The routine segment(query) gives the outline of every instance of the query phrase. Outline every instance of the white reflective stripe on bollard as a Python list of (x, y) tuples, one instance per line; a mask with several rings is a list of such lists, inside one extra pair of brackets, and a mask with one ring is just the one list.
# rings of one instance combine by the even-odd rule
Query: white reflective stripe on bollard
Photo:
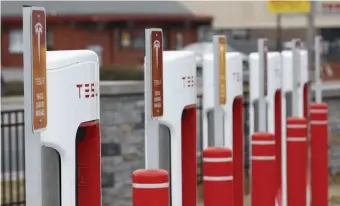
[(203, 176), (203, 180), (206, 181), (229, 181), (233, 180), (233, 176), (215, 176), (217, 177), (213, 176)]
[(328, 124), (328, 121), (326, 120), (312, 120), (311, 119), (310, 124), (317, 125), (323, 125)]
[(287, 124), (287, 128), (292, 129), (298, 129), (307, 128), (307, 125), (303, 124)]
[(323, 114), (328, 113), (328, 110), (326, 109), (312, 109), (311, 108), (310, 113), (319, 114)]
[(307, 137), (287, 137), (287, 141), (292, 142), (303, 142), (307, 141)]
[(230, 158), (203, 158), (203, 162), (232, 162), (232, 157), (228, 157)]
[(147, 184), (137, 183), (133, 183), (132, 186), (134, 188), (152, 189), (167, 188), (169, 187), (169, 183), (168, 182), (166, 183), (161, 183)]
[(263, 140), (254, 140), (256, 141), (252, 140), (251, 143), (253, 145), (274, 145), (275, 144), (275, 140), (267, 140), (269, 141)]
[(251, 160), (257, 160), (262, 161), (271, 160), (275, 160), (275, 156), (251, 156)]

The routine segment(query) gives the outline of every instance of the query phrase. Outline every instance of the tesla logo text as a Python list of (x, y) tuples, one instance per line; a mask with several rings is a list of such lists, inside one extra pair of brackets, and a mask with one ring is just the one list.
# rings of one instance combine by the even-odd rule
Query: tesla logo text
[(77, 84), (76, 86), (78, 89), (78, 95), (79, 99), (84, 98), (94, 98), (98, 96), (98, 90), (95, 83), (89, 83), (87, 84)]
[(183, 78), (182, 76), (183, 88), (188, 87), (194, 87), (194, 82), (195, 84), (194, 80), (194, 76), (184, 76)]
[(237, 82), (242, 82), (242, 76), (240, 72), (233, 72), (233, 79)]
[(275, 76), (278, 77), (280, 77), (281, 76), (280, 71), (280, 69), (279, 68), (275, 68), (274, 73), (275, 71)]

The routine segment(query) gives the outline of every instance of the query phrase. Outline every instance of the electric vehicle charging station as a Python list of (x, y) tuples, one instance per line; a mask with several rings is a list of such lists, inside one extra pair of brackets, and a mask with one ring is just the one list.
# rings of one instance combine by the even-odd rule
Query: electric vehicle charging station
[(62, 205), (89, 206), (101, 206), (100, 146), (101, 148), (99, 121), (99, 66), (98, 57), (94, 52), (86, 50), (70, 51), (60, 51), (46, 52), (46, 15), (45, 8), (25, 6), (23, 10), (24, 56), (25, 120), (25, 144), (26, 192), (26, 206), (58, 206)]
[[(280, 194), (281, 174), (281, 134), (281, 95), (282, 81), (281, 54), (278, 52), (268, 52), (266, 39), (259, 39), (258, 44), (258, 53), (250, 53), (250, 104), (249, 108), (250, 124), (250, 134), (260, 131), (262, 132), (267, 131), (274, 134), (277, 148), (275, 152), (276, 153), (277, 167), (278, 175), (277, 173), (278, 192)], [(281, 197), (278, 193), (277, 197), (277, 202), (280, 202)], [(263, 83), (258, 79), (264, 79)]]
[[(249, 54), (250, 77), (249, 86), (250, 84), (249, 97), (249, 134), (251, 135), (256, 132), (263, 132), (267, 131), (267, 100), (266, 100), (268, 80), (267, 78), (268, 66), (268, 58), (267, 39), (258, 39), (258, 52)], [(262, 79), (265, 81), (258, 81)]]
[(213, 132), (212, 128), (213, 126), (213, 122), (212, 115), (214, 111), (214, 92), (211, 92), (215, 89), (216, 85), (214, 82), (214, 73), (215, 71), (213, 61), (214, 57), (212, 53), (210, 54), (205, 54), (203, 57), (203, 65), (202, 69), (203, 79), (203, 94), (202, 103), (203, 101), (202, 108), (202, 124), (203, 150), (209, 147), (214, 145)]
[(280, 202), (281, 197), (280, 193), (281, 189), (281, 153), (282, 155), (281, 143), (282, 139), (281, 134), (281, 111), (282, 107), (281, 104), (282, 86), (282, 82), (281, 54), (278, 52), (268, 52), (268, 58), (267, 65), (268, 63), (267, 94), (266, 98), (267, 104), (267, 131), (275, 135), (275, 145), (276, 149), (275, 151), (277, 174), (276, 178), (277, 184), (277, 202)]
[[(203, 150), (211, 146), (222, 146), (227, 147), (233, 150), (234, 178), (235, 205), (242, 205), (241, 199), (243, 200), (243, 145), (243, 87), (242, 58), (240, 54), (236, 52), (227, 52), (225, 48), (226, 42), (226, 37), (221, 35), (213, 35), (214, 53), (206, 54), (203, 57), (203, 129)], [(211, 111), (213, 111), (214, 118), (208, 118)]]
[[(278, 52), (267, 52), (267, 77), (266, 88), (267, 94), (265, 97), (266, 105), (267, 121), (266, 126), (268, 132), (273, 133), (275, 137), (276, 147), (276, 159), (280, 159), (281, 155), (281, 149), (280, 145), (281, 139), (281, 54)], [(255, 121), (259, 121), (257, 116), (262, 114), (257, 111), (256, 105), (256, 101), (260, 98), (260, 88), (258, 83), (260, 72), (259, 73), (260, 67), (259, 61), (261, 57), (260, 53), (252, 53), (250, 56), (250, 69), (251, 73), (250, 84), (250, 100), (251, 104), (250, 109), (250, 124), (251, 132), (259, 131), (258, 125), (255, 125)], [(278, 186), (280, 185), (281, 181), (280, 182), (281, 177), (280, 172), (277, 176)], [(276, 160), (278, 161), (278, 166), (277, 164), (278, 171), (281, 171), (280, 161)]]
[[(300, 40), (293, 40), (294, 47), (292, 51), (282, 51), (282, 59), (283, 79), (283, 85), (286, 85), (286, 93), (291, 91), (291, 98), (284, 100), (286, 101), (293, 100), (295, 97), (297, 100), (293, 102), (298, 102), (298, 104), (293, 104), (290, 106), (294, 109), (286, 114), (295, 115), (301, 117), (307, 117), (308, 95), (308, 82), (309, 84), (308, 75), (308, 54), (306, 50), (300, 50)], [(283, 94), (283, 98), (285, 97)]]
[[(249, 128), (250, 130), (249, 135), (259, 131), (263, 132), (267, 131), (267, 104), (266, 100), (268, 79), (267, 81), (268, 59), (267, 39), (258, 39), (258, 52), (249, 54), (250, 78), (250, 84), (249, 107), (249, 122), (250, 120)], [(262, 79), (265, 81), (258, 81)]]
[(227, 73), (226, 83), (227, 87), (226, 92), (227, 92), (226, 96), (227, 100), (225, 105), (223, 105), (224, 115), (225, 113), (224, 120), (224, 146), (232, 149), (233, 153), (233, 164), (234, 172), (233, 170), (234, 194), (234, 202), (235, 206), (243, 205), (244, 187), (244, 138), (243, 131), (244, 133), (243, 96), (243, 72), (242, 57), (240, 53), (232, 52), (226, 54), (227, 64), (227, 68), (226, 75)]
[[(226, 66), (221, 66), (225, 73), (226, 74), (222, 74), (218, 64), (214, 63), (214, 56), (219, 56), (220, 54), (215, 55), (211, 53), (203, 56), (203, 127), (203, 148), (207, 148), (209, 146), (215, 146), (214, 141), (223, 142), (222, 144), (231, 148), (232, 148), (232, 129), (226, 129), (228, 128), (232, 128), (233, 103), (235, 99), (243, 95), (242, 72), (242, 60), (240, 54), (236, 52), (227, 52), (225, 55), (225, 62), (224, 60)], [(218, 90), (218, 86), (224, 87), (225, 83), (225, 86), (226, 103), (221, 105), (223, 117), (222, 116), (221, 120), (225, 119), (225, 124), (221, 124), (221, 126), (216, 129), (223, 132), (221, 136), (225, 138), (218, 137), (214, 137), (213, 132), (211, 127), (209, 131), (209, 126), (214, 124), (208, 122), (213, 120), (208, 118), (208, 113), (214, 110), (215, 107), (220, 107), (219, 97), (219, 93), (217, 93), (217, 100), (216, 97), (216, 93), (212, 92), (213, 91)], [(220, 76), (224, 76), (224, 83), (219, 84), (214, 82), (219, 81)], [(217, 36), (220, 38), (226, 38), (223, 36)], [(220, 138), (220, 140), (214, 140), (214, 138)], [(228, 107), (229, 104), (232, 107)], [(231, 114), (228, 116), (226, 115)]]
[(229, 58), (228, 54), (226, 54), (226, 37), (222, 35), (213, 35), (213, 53), (205, 54), (203, 57), (203, 109), (202, 114), (203, 112), (203, 150), (211, 146), (224, 146), (224, 131), (226, 126), (224, 123), (225, 115), (223, 107), (227, 102), (227, 78)]
[[(43, 159), (42, 163), (43, 179), (43, 204), (50, 205), (61, 200), (61, 205), (101, 205), (100, 160), (100, 151), (99, 104), (99, 64), (97, 55), (91, 51), (54, 51), (52, 52), (47, 52), (47, 69), (48, 87), (47, 91), (49, 95), (47, 112), (49, 113), (48, 124), (41, 140), (44, 149), (42, 151)], [(60, 170), (56, 170), (49, 164), (53, 163), (50, 158), (56, 159), (57, 155), (60, 156)], [(60, 183), (52, 179), (51, 176), (60, 177)], [(65, 81), (65, 76), (73, 77)], [(59, 110), (62, 104), (63, 112)], [(61, 86), (59, 82), (63, 82)], [(59, 187), (61, 192), (58, 191)]]
[(322, 84), (322, 59), (323, 51), (322, 47), (323, 45), (323, 41), (322, 36), (316, 36), (315, 39), (314, 43), (315, 47), (314, 46), (315, 52), (315, 102), (320, 103), (322, 102), (322, 88), (321, 90)]
[[(163, 52), (163, 35), (161, 29), (146, 29), (145, 60), (145, 154), (146, 169), (158, 169), (164, 167), (169, 168), (171, 193), (170, 196), (170, 205), (177, 206), (196, 206), (196, 112), (196, 107), (197, 95), (195, 82), (196, 80), (196, 70), (193, 52), (181, 51), (167, 51)], [(161, 159), (160, 152), (160, 145), (164, 146), (164, 142), (161, 142), (160, 134), (167, 133), (160, 131), (160, 125), (164, 125), (168, 128), (170, 135), (169, 142), (167, 146), (170, 151), (169, 157)]]
[[(308, 86), (309, 82), (308, 77), (308, 51), (299, 49), (301, 44), (299, 39), (292, 39), (293, 47), (292, 51), (281, 51), (282, 59), (282, 77), (283, 75), (282, 82), (282, 128), (287, 128), (286, 127), (286, 123), (287, 117), (293, 116), (309, 118), (308, 111), (308, 96), (309, 90)], [(287, 205), (286, 199), (287, 195), (287, 167), (286, 163), (287, 151), (286, 144), (284, 144), (286, 141), (286, 130), (282, 129), (282, 205), (285, 206)], [(309, 204), (310, 198), (310, 192), (307, 188), (307, 204)], [(305, 186), (309, 189), (309, 183)], [(306, 172), (308, 172), (308, 168), (306, 168)]]
[(293, 85), (293, 80), (294, 76), (293, 71), (292, 61), (286, 61), (288, 55), (292, 56), (290, 51), (281, 51), (282, 63), (282, 93), (281, 98), (282, 98), (281, 102), (282, 106), (281, 113), (282, 134), (281, 137), (282, 141), (281, 142), (282, 156), (281, 161), (282, 159), (282, 166), (281, 170), (282, 174), (282, 179), (280, 193), (277, 195), (281, 196), (281, 201), (277, 203), (280, 206), (287, 206), (287, 200), (287, 165), (286, 161), (287, 161), (286, 130), (286, 125), (287, 117), (292, 116), (292, 109), (293, 103), (292, 99)]

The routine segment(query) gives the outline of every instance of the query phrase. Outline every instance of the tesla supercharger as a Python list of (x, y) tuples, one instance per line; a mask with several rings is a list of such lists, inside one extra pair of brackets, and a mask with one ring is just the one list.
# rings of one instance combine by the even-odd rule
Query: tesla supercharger
[(323, 77), (322, 70), (322, 63), (323, 65), (322, 58), (323, 54), (324, 56), (323, 45), (323, 40), (322, 36), (316, 36), (314, 42), (315, 55), (314, 56), (315, 60), (314, 64), (315, 68), (315, 83), (314, 81), (315, 89), (315, 102), (320, 103), (322, 102), (322, 75)]
[(282, 85), (282, 77), (281, 58), (281, 54), (278, 52), (268, 52), (268, 63), (267, 94), (266, 98), (267, 102), (267, 131), (275, 135), (275, 148), (276, 146), (275, 152), (277, 173), (276, 176), (277, 189), (276, 196), (276, 201), (279, 202), (281, 201), (281, 194), (280, 196), (281, 190), (281, 159), (282, 153), (281, 144), (282, 140), (281, 115), (282, 103), (281, 105)]
[[(214, 57), (219, 56), (212, 53), (206, 54), (203, 57), (203, 127), (203, 148), (207, 148), (209, 146), (215, 146), (215, 141), (223, 142), (222, 144), (232, 148), (232, 139), (233, 113), (233, 105), (235, 101), (238, 106), (243, 95), (242, 70), (242, 59), (240, 54), (236, 52), (227, 52), (225, 55), (225, 66), (223, 67), (225, 74), (224, 80), (226, 87), (225, 93), (226, 95), (226, 104), (220, 105), (219, 99), (219, 95), (217, 92), (217, 100), (216, 97), (216, 93), (214, 92), (220, 84), (217, 83), (221, 74), (218, 65), (214, 64)], [(224, 124), (219, 124), (217, 130), (221, 131), (223, 137), (214, 137), (213, 132), (209, 133), (209, 126), (213, 124), (209, 122), (208, 114), (210, 111), (214, 111), (214, 107), (221, 107), (222, 111), (221, 121), (224, 119)], [(221, 140), (214, 140), (214, 138), (221, 138)], [(243, 106), (242, 100), (241, 104), (242, 108)]]
[[(163, 37), (161, 29), (146, 29), (146, 42), (145, 47), (146, 51), (145, 64), (145, 163), (147, 169), (158, 169), (164, 167), (168, 168), (170, 179), (171, 194), (170, 195), (170, 205), (177, 206), (196, 206), (196, 172), (197, 168), (196, 161), (196, 103), (197, 99), (196, 84), (196, 70), (194, 56), (193, 52), (183, 51), (163, 51)], [(170, 139), (168, 145), (169, 155), (159, 156), (166, 151), (160, 151), (161, 144), (164, 148), (164, 143), (159, 135), (167, 132), (161, 131), (160, 124), (167, 127), (170, 135)]]
[[(278, 52), (267, 52), (267, 83), (266, 90), (267, 95), (265, 96), (266, 104), (267, 124), (266, 122), (267, 131), (275, 135), (276, 149), (276, 158), (277, 168), (278, 174), (276, 175), (278, 188), (279, 188), (281, 181), (281, 161), (277, 160), (281, 158), (281, 54)], [(260, 93), (259, 88), (258, 79), (255, 78), (259, 76), (259, 57), (260, 57), (259, 53), (254, 53), (250, 55), (251, 84), (250, 89), (251, 102), (255, 102), (260, 97), (255, 95)], [(252, 124), (255, 131), (259, 131), (259, 129), (253, 126), (257, 124), (253, 121), (260, 121), (257, 119), (251, 118), (250, 126)], [(260, 115), (257, 111), (251, 111), (252, 115), (250, 116), (254, 117), (253, 114), (256, 113)], [(253, 110), (258, 110), (253, 106)], [(254, 105), (254, 103), (250, 104)]]
[(24, 7), (24, 20), (23, 24), (24, 38), (24, 63), (25, 93), (25, 119), (26, 201), (27, 206), (58, 206), (63, 205), (86, 206), (101, 206), (100, 150), (99, 105), (99, 66), (98, 57), (94, 52), (86, 50), (71, 51), (56, 51), (46, 52), (46, 22), (44, 9), (35, 7)]
[(202, 127), (203, 135), (203, 150), (210, 146), (224, 146), (224, 133), (225, 127), (224, 120), (225, 116), (223, 108), (227, 101), (226, 95), (227, 89), (227, 64), (228, 62), (226, 52), (226, 37), (222, 35), (213, 35), (213, 53), (205, 54), (203, 57), (203, 129)]
[(224, 117), (224, 123), (225, 127), (224, 132), (224, 146), (232, 149), (233, 153), (233, 166), (234, 170), (233, 173), (234, 181), (233, 179), (234, 187), (234, 202), (235, 206), (239, 206), (243, 205), (244, 187), (244, 138), (243, 131), (244, 133), (243, 96), (243, 69), (242, 58), (241, 53), (231, 52), (226, 54), (227, 67), (226, 75), (227, 73), (226, 83), (227, 87), (226, 92), (227, 92), (226, 96), (227, 100), (225, 105), (223, 105)]
[[(287, 205), (286, 198), (287, 200), (287, 169), (286, 160), (287, 154), (286, 141), (286, 129), (285, 131), (287, 117), (294, 116), (300, 117), (304, 117), (308, 119), (309, 116), (307, 112), (308, 104), (308, 95), (309, 91), (308, 86), (308, 54), (306, 50), (300, 50), (300, 40), (296, 39), (292, 41), (293, 48), (292, 51), (281, 51), (282, 59), (282, 116), (281, 120), (282, 128), (282, 205), (285, 206)], [(310, 201), (309, 195), (309, 189), (307, 189), (307, 202)], [(309, 188), (309, 183), (306, 187)]]
[[(282, 77), (281, 60), (281, 54), (278, 52), (267, 52), (266, 44), (266, 40), (259, 40), (259, 52), (250, 54), (250, 111), (249, 109), (250, 117), (250, 134), (259, 131), (267, 131), (275, 135), (276, 149), (276, 160), (281, 158), (281, 94), (282, 93), (281, 88), (282, 86), (281, 81)], [(278, 173), (276, 177), (277, 179), (278, 193), (280, 192), (281, 176), (281, 161), (277, 161), (277, 169)], [(261, 111), (261, 99), (263, 102), (263, 98), (265, 102), (265, 109)], [(265, 85), (261, 85), (259, 79), (263, 78)], [(265, 125), (261, 126), (259, 121), (264, 121)], [(278, 194), (277, 198), (279, 202), (280, 197)], [(263, 86), (266, 86), (261, 90)]]
[[(101, 205), (100, 162), (100, 140), (99, 117), (99, 64), (97, 54), (91, 51), (55, 51), (51, 52), (47, 52), (47, 76), (48, 82), (47, 86), (48, 100), (48, 124), (45, 131), (43, 132), (41, 141), (44, 149), (42, 151), (43, 200), (44, 204), (52, 205), (59, 199), (62, 205), (90, 206)], [(54, 163), (59, 163), (59, 170), (53, 167)], [(50, 177), (60, 177), (60, 183), (55, 179)], [(59, 155), (60, 162), (50, 160), (56, 160)], [(56, 189), (60, 187), (60, 192)]]
[[(267, 132), (267, 104), (266, 100), (267, 90), (267, 84), (268, 56), (266, 39), (258, 39), (258, 52), (249, 54), (249, 59), (250, 72), (249, 109), (249, 122), (250, 120), (249, 129), (249, 133), (250, 135), (256, 132)], [(262, 79), (264, 81), (258, 81)]]
[[(219, 48), (226, 45), (226, 36), (216, 35), (213, 37), (214, 49), (214, 53), (205, 54), (203, 58), (203, 150), (210, 146), (224, 146), (233, 149), (234, 179), (235, 205), (242, 205), (243, 195), (243, 178), (244, 168), (243, 159), (244, 155), (243, 153), (244, 149), (243, 140), (243, 87), (242, 58), (240, 53), (234, 52), (229, 52), (225, 53), (225, 49), (221, 49)], [(214, 118), (209, 120), (208, 116), (210, 111), (214, 111)], [(224, 61), (219, 58), (221, 54), (225, 56), (225, 60)]]

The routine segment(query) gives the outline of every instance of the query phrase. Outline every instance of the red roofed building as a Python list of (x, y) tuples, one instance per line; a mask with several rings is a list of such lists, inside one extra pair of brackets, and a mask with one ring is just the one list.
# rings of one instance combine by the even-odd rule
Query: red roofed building
[(130, 66), (142, 64), (144, 57), (144, 32), (145, 28), (155, 27), (163, 29), (164, 35), (164, 47), (168, 50), (173, 50), (194, 42), (198, 41), (198, 30), (200, 26), (211, 26), (212, 21), (212, 17), (206, 16), (198, 16), (193, 14), (183, 6), (180, 2), (171, 1), (103, 1), (99, 2), (91, 1), (86, 1), (82, 2), (76, 1), (37, 1), (31, 4), (26, 1), (21, 2), (15, 1), (2, 2), (1, 13), (1, 22), (2, 29), (1, 46), (2, 64), (5, 68), (12, 67), (23, 67), (22, 48), (22, 5), (28, 5), (41, 6), (45, 7), (47, 14), (47, 37), (48, 47), (54, 50), (89, 49), (96, 51), (100, 57), (102, 65), (119, 65)]

